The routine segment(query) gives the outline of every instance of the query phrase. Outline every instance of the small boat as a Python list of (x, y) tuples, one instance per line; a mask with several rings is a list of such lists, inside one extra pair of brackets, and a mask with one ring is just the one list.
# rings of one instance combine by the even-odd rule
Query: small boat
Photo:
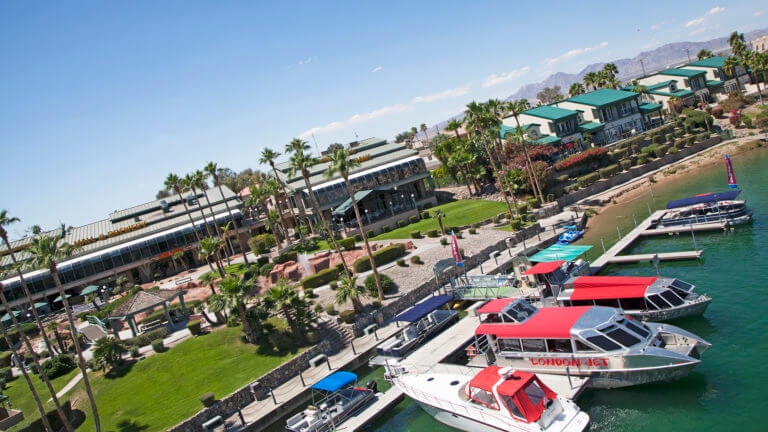
[(385, 364), (389, 361), (395, 361), (404, 357), (423, 343), (433, 337), (447, 327), (458, 320), (458, 312), (454, 310), (439, 309), (454, 298), (445, 294), (431, 297), (395, 317), (393, 321), (410, 323), (403, 330), (381, 344), (377, 348), (378, 355), (368, 363), (373, 366)]
[(459, 430), (492, 432), (505, 431), (567, 431), (580, 432), (588, 425), (589, 417), (574, 402), (556, 394), (534, 374), (507, 368), (489, 366), (473, 374), (442, 372), (432, 372), (396, 375), (393, 379), (393, 384), (410, 397), (419, 403), (422, 408), (439, 422)]
[[(351, 386), (357, 379), (357, 375), (350, 372), (341, 371), (331, 374), (311, 387), (313, 403), (301, 412), (289, 418), (286, 423), (286, 431), (293, 432), (318, 432), (334, 430), (351, 415), (368, 402), (373, 399), (376, 391), (376, 382), (371, 380), (366, 387), (355, 387)], [(322, 396), (316, 401), (318, 393)]]
[(566, 245), (577, 240), (583, 236), (584, 231), (578, 230), (576, 226), (565, 226), (566, 231), (560, 235), (556, 244), (561, 245)]
[(637, 321), (626, 315), (619, 309), (599, 306), (548, 307), (539, 309), (522, 299), (495, 299), (486, 303), (476, 311), (482, 323), (476, 328), (474, 344), (467, 348), (467, 354), (471, 358), (470, 365), (480, 367), (493, 364), (535, 373), (558, 374), (590, 378), (588, 387), (613, 388), (677, 379), (685, 376), (699, 363), (701, 354), (712, 345), (690, 332), (671, 325)]
[(751, 221), (752, 211), (747, 208), (744, 200), (735, 200), (742, 190), (732, 190), (727, 192), (703, 194), (669, 202), (666, 207), (668, 211), (664, 212), (660, 217), (653, 222), (653, 226), (669, 227), (683, 225), (689, 225), (726, 222), (732, 224), (741, 224)]

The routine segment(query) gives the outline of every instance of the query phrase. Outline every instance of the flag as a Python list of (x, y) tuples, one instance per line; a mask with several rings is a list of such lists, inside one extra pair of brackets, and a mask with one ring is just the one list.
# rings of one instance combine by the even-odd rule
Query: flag
[(451, 231), (451, 245), (452, 255), (455, 261), (455, 265), (459, 267), (463, 266), (463, 262), (457, 241), (456, 237), (453, 231)]
[(727, 172), (728, 182), (728, 187), (731, 188), (738, 188), (738, 184), (736, 182), (735, 176), (732, 165), (729, 155), (725, 155), (725, 159)]

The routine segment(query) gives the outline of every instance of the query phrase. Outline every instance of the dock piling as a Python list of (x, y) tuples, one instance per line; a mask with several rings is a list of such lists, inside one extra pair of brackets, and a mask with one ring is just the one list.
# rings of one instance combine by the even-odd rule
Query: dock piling
[(600, 239), (603, 251), (604, 254), (606, 251), (604, 243), (602, 236)]
[(694, 233), (693, 224), (690, 225), (690, 230), (692, 237), (694, 249), (695, 250), (699, 249), (697, 247)]
[(618, 239), (621, 240), (622, 237), (621, 234), (619, 227), (617, 226)]

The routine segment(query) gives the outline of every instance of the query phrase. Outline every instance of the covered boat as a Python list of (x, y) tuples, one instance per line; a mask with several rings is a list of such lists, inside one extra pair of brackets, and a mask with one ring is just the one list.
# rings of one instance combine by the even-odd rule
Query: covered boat
[(350, 372), (340, 371), (332, 374), (321, 380), (311, 387), (313, 403), (303, 411), (289, 418), (286, 423), (286, 430), (292, 432), (318, 432), (334, 430), (353, 413), (373, 398), (376, 390), (376, 384), (373, 380), (365, 387), (355, 387), (351, 386), (357, 379), (357, 375)]
[(668, 211), (664, 212), (653, 224), (666, 227), (671, 226), (725, 222), (735, 224), (747, 223), (751, 218), (752, 211), (747, 208), (744, 200), (735, 200), (742, 190), (733, 190), (728, 192), (702, 194), (678, 200), (668, 202), (666, 207)]
[(523, 371), (590, 377), (589, 386), (603, 388), (620, 387), (681, 378), (700, 362), (699, 357), (712, 345), (695, 335), (672, 325), (636, 321), (623, 314), (620, 309), (597, 306), (585, 306), (538, 308), (521, 299), (498, 299), (490, 301), (476, 311), (482, 323), (475, 330), (475, 343), (468, 348), (468, 355), (473, 358), (469, 364), (476, 366), (496, 365), (513, 367)]
[(507, 368), (489, 366), (473, 374), (447, 371), (397, 375), (393, 379), (393, 384), (418, 403), (439, 422), (460, 430), (492, 432), (503, 431), (582, 431), (589, 423), (589, 416), (572, 401), (556, 394), (534, 374)]
[(584, 231), (578, 230), (576, 226), (565, 226), (563, 227), (566, 231), (560, 235), (556, 244), (559, 245), (566, 245), (577, 240), (583, 236)]

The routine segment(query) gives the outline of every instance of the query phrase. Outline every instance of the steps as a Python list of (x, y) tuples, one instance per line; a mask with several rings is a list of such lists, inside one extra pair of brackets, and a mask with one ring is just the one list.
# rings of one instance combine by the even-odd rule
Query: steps
[(321, 326), (321, 333), (323, 338), (329, 340), (335, 349), (340, 349), (350, 343), (354, 338), (354, 334), (344, 326), (337, 323), (333, 317), (331, 317), (322, 321)]

